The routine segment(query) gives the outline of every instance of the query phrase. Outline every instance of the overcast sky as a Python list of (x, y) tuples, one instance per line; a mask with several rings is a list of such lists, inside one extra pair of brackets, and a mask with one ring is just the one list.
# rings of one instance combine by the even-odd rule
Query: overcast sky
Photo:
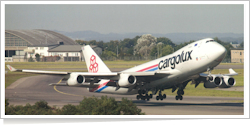
[(81, 31), (90, 30), (99, 32), (104, 34), (111, 33), (147, 32), (152, 33), (204, 33), (243, 33), (244, 27), (243, 23), (244, 21), (244, 5), (172, 5), (168, 5), (163, 5), (5, 5), (5, 29), (43, 29), (65, 31)]

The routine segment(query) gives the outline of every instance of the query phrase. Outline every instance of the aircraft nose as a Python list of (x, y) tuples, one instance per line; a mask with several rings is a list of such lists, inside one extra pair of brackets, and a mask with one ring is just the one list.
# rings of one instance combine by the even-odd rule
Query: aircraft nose
[(214, 50), (213, 55), (215, 57), (215, 61), (221, 62), (224, 58), (226, 55), (227, 51), (225, 47), (219, 44), (215, 45), (212, 49)]

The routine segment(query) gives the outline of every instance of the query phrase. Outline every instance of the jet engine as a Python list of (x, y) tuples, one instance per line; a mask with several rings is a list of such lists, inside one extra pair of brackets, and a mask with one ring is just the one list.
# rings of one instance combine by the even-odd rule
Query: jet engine
[(81, 75), (72, 73), (71, 72), (70, 77), (67, 81), (67, 85), (69, 86), (73, 86), (84, 83), (85, 81), (85, 77)]
[(204, 82), (204, 87), (207, 88), (214, 88), (222, 85), (222, 78), (214, 75), (212, 75), (207, 78), (209, 79)]
[(136, 77), (132, 75), (126, 74), (120, 74), (120, 79), (118, 81), (118, 85), (122, 87), (128, 87), (126, 86), (134, 85), (136, 82)]
[(223, 82), (221, 86), (219, 87), (222, 88), (228, 88), (234, 86), (236, 84), (236, 80), (232, 77), (228, 76), (223, 76)]

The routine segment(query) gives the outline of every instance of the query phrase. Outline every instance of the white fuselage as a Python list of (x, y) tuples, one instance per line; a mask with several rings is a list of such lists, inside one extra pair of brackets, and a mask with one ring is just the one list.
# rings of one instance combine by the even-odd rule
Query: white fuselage
[[(205, 71), (209, 68), (211, 69), (218, 65), (226, 55), (226, 50), (223, 46), (209, 38), (208, 38), (191, 43), (175, 52), (171, 54), (157, 59), (140, 65), (126, 70), (122, 71), (123, 73), (128, 72), (138, 72), (161, 71), (167, 71), (176, 70), (170, 75), (166, 75), (166, 77), (160, 78), (156, 80), (150, 82), (144, 87), (148, 88), (148, 87), (152, 88), (156, 87), (161, 88), (166, 88), (164, 89), (170, 88), (175, 85), (191, 79), (192, 76), (196, 75)], [(128, 88), (122, 88), (116, 89), (116, 87), (106, 86), (105, 88), (98, 92), (110, 93), (123, 94), (136, 94), (138, 90), (132, 90)], [(107, 82), (107, 80), (103, 81), (103, 80), (99, 83)]]

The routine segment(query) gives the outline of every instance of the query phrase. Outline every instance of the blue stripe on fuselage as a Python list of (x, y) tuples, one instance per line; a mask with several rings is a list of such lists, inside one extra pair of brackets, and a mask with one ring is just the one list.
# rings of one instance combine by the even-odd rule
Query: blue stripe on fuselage
[(104, 89), (108, 87), (109, 86), (105, 86), (96, 91), (94, 92), (100, 92)]
[(158, 67), (154, 67), (156, 68), (153, 68), (149, 70), (145, 71), (147, 72), (150, 71), (154, 71), (158, 69)]

